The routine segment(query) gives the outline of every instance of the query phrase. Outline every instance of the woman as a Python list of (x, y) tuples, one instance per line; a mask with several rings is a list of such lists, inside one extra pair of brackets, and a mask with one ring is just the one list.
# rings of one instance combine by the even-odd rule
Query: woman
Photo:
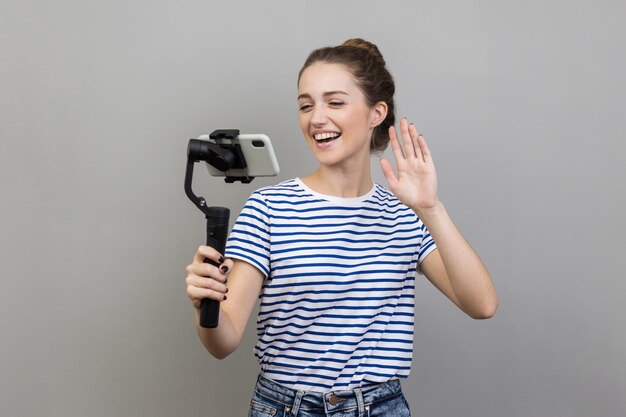
[[(199, 338), (210, 353), (220, 359), (237, 349), (257, 298), (261, 293), (261, 306), (257, 323), (259, 340), (254, 350), (262, 368), (251, 404), (250, 416), (281, 415), (316, 416), (335, 415), (410, 415), (398, 381), (409, 374), (412, 352), (415, 274), (423, 274), (458, 307), (473, 318), (488, 318), (495, 314), (498, 301), (489, 273), (451, 220), (438, 197), (435, 167), (425, 140), (404, 117), (400, 122), (401, 145), (394, 126), (394, 83), (376, 46), (361, 39), (350, 39), (340, 46), (312, 51), (298, 77), (298, 98), (301, 131), (320, 167), (312, 174), (255, 191), (246, 203), (230, 235), (224, 256), (209, 247), (200, 247), (187, 271), (187, 291), (197, 313), (203, 297), (221, 301), (220, 323), (216, 329), (205, 329), (196, 324)], [(397, 176), (388, 160), (379, 161), (390, 190), (371, 181), (370, 154), (382, 152), (390, 141), (396, 162)], [(219, 262), (219, 268), (203, 263), (205, 257)]]

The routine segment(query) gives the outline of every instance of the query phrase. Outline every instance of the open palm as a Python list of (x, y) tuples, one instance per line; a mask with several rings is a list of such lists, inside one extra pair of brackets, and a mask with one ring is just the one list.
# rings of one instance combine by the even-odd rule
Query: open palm
[(436, 171), (430, 152), (424, 139), (417, 131), (414, 125), (410, 125), (404, 117), (400, 122), (400, 130), (404, 147), (404, 154), (394, 126), (390, 127), (389, 132), (390, 140), (398, 171), (397, 177), (391, 164), (386, 158), (381, 158), (381, 168), (388, 182), (390, 189), (400, 201), (417, 212), (430, 209), (436, 206), (438, 201)]

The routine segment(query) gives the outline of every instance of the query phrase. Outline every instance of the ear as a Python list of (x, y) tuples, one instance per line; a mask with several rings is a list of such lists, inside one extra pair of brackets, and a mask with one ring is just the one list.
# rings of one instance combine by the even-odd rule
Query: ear
[(370, 128), (374, 128), (381, 124), (385, 119), (387, 115), (388, 110), (388, 106), (384, 101), (380, 101), (370, 108)]

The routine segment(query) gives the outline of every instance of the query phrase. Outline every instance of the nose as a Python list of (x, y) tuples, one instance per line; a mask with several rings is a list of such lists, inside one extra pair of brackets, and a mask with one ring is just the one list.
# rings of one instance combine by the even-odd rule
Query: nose
[(311, 123), (316, 127), (320, 127), (326, 124), (327, 122), (327, 116), (323, 107), (324, 106), (315, 106), (312, 111), (311, 119)]

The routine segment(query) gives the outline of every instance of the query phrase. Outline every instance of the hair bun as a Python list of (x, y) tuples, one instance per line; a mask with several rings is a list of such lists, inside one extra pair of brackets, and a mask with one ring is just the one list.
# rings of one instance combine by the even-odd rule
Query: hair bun
[(372, 43), (361, 38), (353, 38), (345, 41), (341, 46), (347, 46), (361, 48), (366, 50), (378, 59), (379, 59), (384, 65), (385, 61), (381, 53), (375, 44)]

